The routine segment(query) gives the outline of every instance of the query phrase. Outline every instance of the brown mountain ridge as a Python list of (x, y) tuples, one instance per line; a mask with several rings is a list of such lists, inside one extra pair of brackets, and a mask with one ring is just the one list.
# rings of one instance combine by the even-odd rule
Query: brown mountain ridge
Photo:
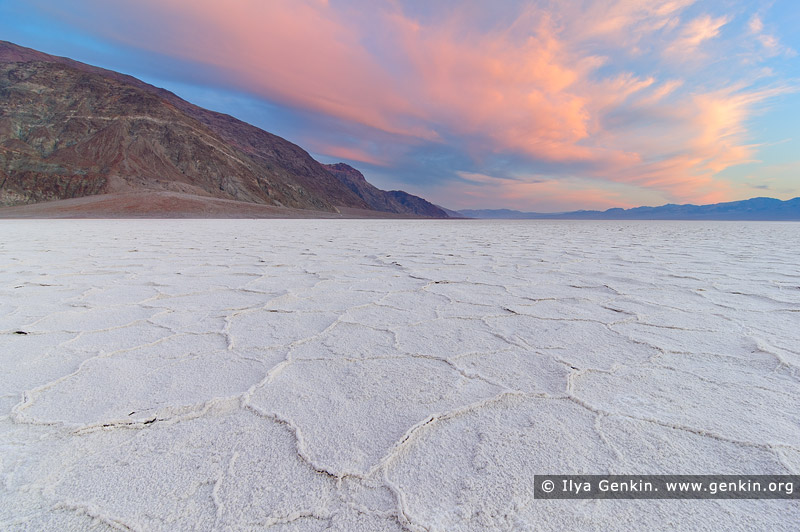
[[(10, 206), (104, 194), (135, 193), (146, 202), (146, 193), (177, 193), (182, 197), (212, 198), (265, 206), (330, 213), (375, 211), (425, 217), (447, 217), (445, 212), (415, 196), (393, 201), (397, 192), (384, 192), (368, 184), (366, 196), (293, 143), (230, 116), (200, 108), (163, 89), (145, 83), (133, 77), (0, 41), (0, 205)], [(386, 194), (386, 201), (374, 200)]]
[(399, 190), (385, 191), (379, 189), (368, 182), (360, 171), (344, 163), (325, 165), (327, 170), (367, 203), (371, 209), (383, 212), (416, 215), (438, 218), (448, 218), (448, 214), (442, 209), (424, 199)]

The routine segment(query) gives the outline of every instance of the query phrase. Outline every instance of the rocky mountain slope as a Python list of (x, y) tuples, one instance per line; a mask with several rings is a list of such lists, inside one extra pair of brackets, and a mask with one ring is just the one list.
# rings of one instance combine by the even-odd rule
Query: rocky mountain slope
[(448, 214), (442, 209), (422, 198), (402, 191), (383, 191), (367, 182), (362, 173), (354, 168), (344, 163), (339, 163), (330, 165), (325, 165), (328, 171), (368, 204), (372, 209), (383, 212), (399, 213), (438, 218), (447, 218)]
[[(152, 86), (132, 77), (0, 41), (0, 205), (12, 205), (109, 193), (164, 191), (297, 209), (336, 212), (342, 207), (354, 209), (374, 209), (365, 201), (299, 146), (230, 116), (200, 108), (163, 89)], [(407, 208), (387, 212), (408, 213)]]

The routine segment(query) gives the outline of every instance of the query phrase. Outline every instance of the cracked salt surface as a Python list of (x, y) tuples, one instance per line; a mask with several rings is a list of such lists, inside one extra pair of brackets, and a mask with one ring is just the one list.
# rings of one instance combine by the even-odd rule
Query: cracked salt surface
[(534, 474), (800, 474), (800, 225), (791, 223), (216, 220), (3, 221), (0, 245), (0, 530), (508, 531), (519, 530), (796, 530), (800, 507), (791, 501), (533, 501)]

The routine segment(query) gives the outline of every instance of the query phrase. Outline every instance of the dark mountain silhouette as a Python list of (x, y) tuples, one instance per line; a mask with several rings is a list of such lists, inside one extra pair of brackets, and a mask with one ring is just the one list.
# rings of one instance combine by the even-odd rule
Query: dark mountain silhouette
[[(368, 210), (375, 209), (297, 145), (230, 116), (200, 108), (163, 89), (145, 83), (133, 77), (0, 41), (0, 205), (12, 205), (96, 195), (147, 191), (172, 193), (316, 211), (337, 212), (342, 208)], [(407, 209), (386, 212), (409, 213)]]
[(760, 221), (800, 220), (800, 197), (784, 201), (771, 198), (759, 197), (746, 200), (706, 205), (683, 205), (669, 204), (657, 207), (640, 207), (628, 209), (615, 208), (604, 211), (577, 211), (561, 213), (544, 213), (524, 212), (505, 209), (493, 210), (464, 210), (458, 211), (469, 218), (500, 219), (570, 219), (611, 220), (747, 220)]

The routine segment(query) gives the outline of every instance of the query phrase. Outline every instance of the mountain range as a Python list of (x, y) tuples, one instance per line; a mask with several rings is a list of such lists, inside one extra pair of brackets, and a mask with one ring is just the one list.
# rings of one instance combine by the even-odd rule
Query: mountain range
[(756, 221), (779, 220), (793, 221), (800, 220), (800, 197), (784, 201), (772, 198), (759, 197), (746, 200), (706, 205), (671, 204), (655, 207), (640, 207), (628, 209), (614, 208), (603, 211), (584, 210), (559, 213), (545, 213), (525, 212), (505, 209), (465, 210), (458, 211), (468, 218), (499, 219), (572, 219), (595, 220), (752, 220)]
[[(102, 199), (106, 215), (114, 209), (113, 197), (126, 206), (128, 214), (147, 215), (153, 205), (162, 205), (153, 214), (171, 214), (162, 207), (169, 202), (175, 215), (205, 212), (197, 206), (206, 200), (215, 212), (244, 210), (250, 213), (284, 211), (291, 217), (298, 211), (366, 216), (388, 213), (404, 216), (447, 218), (447, 213), (425, 200), (401, 191), (383, 191), (367, 183), (361, 173), (345, 164), (323, 166), (298, 145), (232, 117), (195, 106), (174, 94), (126, 75), (0, 41), (0, 207), (89, 197), (93, 198), (78, 203), (84, 216)], [(46, 214), (49, 207), (31, 211)], [(253, 204), (272, 210), (254, 209)]]

